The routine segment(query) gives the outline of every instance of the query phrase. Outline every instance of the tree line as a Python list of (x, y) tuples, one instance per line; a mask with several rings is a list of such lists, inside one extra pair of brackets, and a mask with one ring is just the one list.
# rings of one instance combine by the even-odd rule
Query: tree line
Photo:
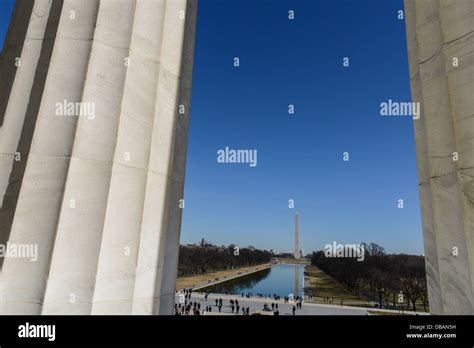
[(199, 244), (190, 246), (180, 245), (179, 254), (178, 277), (189, 276), (219, 271), (232, 269), (240, 267), (246, 267), (269, 262), (273, 256), (272, 252), (257, 249), (251, 246), (245, 248), (241, 248), (233, 244), (226, 246), (216, 246), (203, 240)]
[(312, 252), (311, 263), (316, 266), (336, 280), (345, 285), (350, 292), (358, 296), (363, 296), (377, 301), (380, 308), (399, 308), (402, 304), (416, 311), (416, 303), (420, 301), (427, 312), (428, 302), (424, 256), (397, 254), (386, 254), (384, 248), (374, 243), (364, 244), (365, 254), (365, 260), (360, 262), (356, 258), (340, 257), (326, 257), (324, 251)]

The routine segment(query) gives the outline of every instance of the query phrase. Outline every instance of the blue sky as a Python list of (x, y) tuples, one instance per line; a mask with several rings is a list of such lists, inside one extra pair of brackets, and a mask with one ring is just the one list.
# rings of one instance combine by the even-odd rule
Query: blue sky
[(3, 44), (9, 24), (14, 5), (14, 0), (0, 0), (0, 51), (3, 47)]
[[(322, 248), (333, 241), (342, 243), (375, 242), (384, 246), (389, 252), (423, 253), (412, 121), (409, 117), (380, 117), (380, 103), (390, 99), (401, 102), (410, 101), (410, 96), (404, 21), (397, 19), (397, 11), (403, 8), (402, 0), (335, 0), (331, 1), (313, 0), (200, 0), (199, 7), (191, 115), (181, 243), (192, 243), (204, 238), (216, 244), (236, 244), (283, 251), (292, 251), (295, 209), (288, 209), (288, 199), (294, 199), (300, 216), (300, 236), (305, 252)], [(217, 151), (227, 146), (234, 149), (257, 149), (258, 164), (254, 169), (244, 164), (217, 164)], [(5, 37), (13, 0), (0, 0), (0, 40)], [(342, 67), (342, 57), (350, 57), (350, 67)], [(295, 115), (288, 115), (288, 104), (295, 104)], [(240, 57), (240, 68), (233, 67), (233, 57)], [(288, 10), (295, 10), (295, 20), (288, 20)], [(398, 199), (404, 199), (404, 209), (397, 208)], [(347, 150), (350, 162), (343, 162), (342, 157)]]
[[(192, 102), (185, 193), (186, 205), (183, 216), (182, 243), (191, 243), (204, 238), (218, 244), (234, 243), (284, 251), (292, 249), (293, 228), (295, 209), (288, 209), (288, 199), (294, 199), (300, 215), (300, 235), (305, 252), (321, 248), (334, 240), (341, 243), (376, 242), (386, 247), (389, 252), (423, 253), (412, 120), (408, 117), (380, 117), (380, 103), (390, 99), (402, 102), (411, 100), (410, 94), (404, 21), (397, 18), (398, 10), (403, 9), (402, 0), (325, 1), (313, 0), (242, 0), (236, 1), (206, 0), (199, 3)], [(258, 166), (254, 168), (241, 164), (219, 164), (216, 151), (226, 146), (236, 149), (257, 149)], [(295, 116), (288, 115), (288, 104), (295, 104)], [(342, 57), (350, 57), (350, 67), (342, 67)], [(350, 162), (344, 162), (341, 155), (346, 151), (350, 153)], [(233, 57), (240, 57), (240, 68), (233, 67)], [(295, 20), (288, 21), (289, 9), (295, 10)], [(404, 209), (397, 208), (398, 199), (404, 199)]]

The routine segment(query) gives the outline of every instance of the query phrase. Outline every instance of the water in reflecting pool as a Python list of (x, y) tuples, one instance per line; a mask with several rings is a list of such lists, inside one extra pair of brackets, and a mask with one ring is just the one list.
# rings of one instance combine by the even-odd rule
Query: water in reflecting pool
[(264, 270), (241, 277), (220, 283), (200, 290), (201, 291), (207, 291), (212, 293), (233, 294), (239, 295), (243, 293), (264, 294), (277, 295), (281, 297), (287, 296), (290, 294), (301, 295), (303, 277), (304, 265), (280, 264), (268, 269)]

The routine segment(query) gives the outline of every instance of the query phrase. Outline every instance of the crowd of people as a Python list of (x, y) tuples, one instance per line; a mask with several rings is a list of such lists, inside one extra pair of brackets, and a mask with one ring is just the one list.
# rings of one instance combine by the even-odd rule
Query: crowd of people
[[(191, 301), (191, 297), (193, 292), (193, 288), (177, 290), (177, 295), (178, 302), (175, 303), (175, 315), (205, 315), (206, 313), (210, 313), (214, 310), (219, 313), (223, 313), (224, 299), (222, 298), (217, 298), (213, 300), (211, 304), (207, 304), (205, 307), (201, 308), (201, 303), (197, 301)], [(237, 315), (250, 315), (250, 307), (242, 306), (238, 299), (229, 299), (227, 308), (230, 308), (230, 313)], [(292, 312), (294, 316), (297, 310), (302, 309), (303, 297), (290, 295), (283, 298), (285, 304), (292, 304)], [(263, 312), (273, 312), (273, 315), (280, 316), (279, 304), (275, 302), (263, 304)], [(242, 293), (242, 298), (249, 298), (255, 296), (261, 298), (269, 299), (273, 298), (275, 301), (279, 301), (281, 297), (277, 295), (264, 294), (258, 293), (254, 295), (254, 294), (250, 292), (246, 294)], [(201, 293), (204, 297), (204, 301), (208, 301), (209, 293)]]
[[(189, 301), (192, 291), (188, 292), (182, 292), (184, 301), (183, 304), (179, 302), (175, 303), (174, 311), (175, 315), (186, 315), (184, 316), (193, 315), (204, 315), (213, 311), (213, 305), (206, 305), (201, 311), (201, 303), (197, 301)], [(230, 299), (229, 301), (229, 305), (232, 314), (241, 315), (250, 315), (250, 307), (240, 306), (238, 299)], [(215, 299), (214, 304), (220, 314), (221, 313), (224, 302), (223, 298)], [(208, 294), (205, 294), (205, 300), (207, 301)]]
[[(272, 311), (274, 315), (278, 316), (279, 314), (278, 303), (273, 303), (272, 301), (271, 305), (264, 303), (263, 307), (263, 311)], [(271, 310), (270, 308), (271, 306)]]
[(192, 301), (188, 303), (186, 299), (184, 304), (179, 303), (175, 303), (175, 307), (174, 309), (175, 315), (200, 315), (201, 313), (201, 305), (197, 301), (193, 302)]

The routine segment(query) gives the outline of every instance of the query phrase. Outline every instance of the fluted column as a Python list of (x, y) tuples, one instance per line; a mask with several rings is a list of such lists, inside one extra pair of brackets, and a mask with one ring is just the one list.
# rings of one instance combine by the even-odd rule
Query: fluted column
[[(11, 174), (0, 173), (0, 192), (5, 198), (0, 217), (10, 216), (10, 224), (2, 222), (0, 236), (10, 243), (38, 247), (37, 260), (8, 255), (0, 274), (0, 314), (170, 314), (174, 300), (181, 220), (194, 49), (194, 40), (197, 0), (53, 0), (21, 0), (23, 5), (30, 4), (31, 20), (25, 26), (29, 34), (22, 42), (21, 35), (12, 36), (23, 46), (21, 70), (4, 72), (5, 64), (0, 67), (2, 76), (15, 76), (0, 136), (0, 162)], [(11, 162), (14, 152), (20, 150), (23, 162), (19, 165)], [(7, 54), (14, 57), (18, 48), (10, 48)], [(12, 32), (21, 32), (23, 28), (15, 24)], [(26, 14), (29, 8), (21, 7)]]
[(407, 38), (410, 66), (410, 77), (413, 101), (421, 104), (421, 117), (415, 121), (415, 137), (417, 149), (417, 159), (428, 284), (430, 309), (434, 314), (474, 314), (474, 165), (474, 105), (472, 92), (474, 88), (474, 2), (467, 0), (425, 0), (415, 1), (405, 0)]
[(130, 58), (117, 139), (114, 158), (97, 274), (92, 314), (130, 314), (132, 310), (132, 303), (139, 242), (142, 219), (148, 164), (154, 118), (161, 53), (166, 0), (141, 0), (137, 2), (130, 52)]
[[(34, 16), (33, 8), (35, 5), (35, 0), (17, 0), (15, 4), (6, 36), (4, 44), (0, 46), (0, 78), (2, 82), (0, 93), (0, 129), (3, 125), (6, 111), (11, 96), (12, 88), (16, 74), (19, 69), (14, 68), (17, 58), (21, 57), (22, 51), (27, 39), (27, 33), (34, 34), (41, 34), (41, 24), (42, 20), (37, 21), (38, 18), (47, 19), (47, 18)], [(38, 25), (34, 29), (29, 25), (36, 21)], [(36, 9), (40, 10), (41, 6)], [(40, 29), (39, 32), (35, 29)], [(42, 37), (37, 39), (42, 40)]]
[[(51, 256), (72, 148), (77, 118), (56, 115), (56, 104), (64, 100), (71, 102), (81, 102), (97, 14), (98, 0), (83, 1), (79, 8), (76, 0), (64, 0), (57, 36), (45, 86), (42, 96), (27, 164), (13, 222), (9, 242), (38, 245), (38, 261), (21, 258), (7, 257), (4, 262), (0, 282), (0, 314), (40, 314), (50, 265)], [(75, 17), (70, 15), (75, 11)]]
[[(43, 314), (90, 314), (91, 312), (97, 266), (107, 203), (112, 163), (122, 105), (122, 99), (127, 68), (126, 58), (128, 58), (136, 1), (132, 0), (100, 1), (97, 23), (82, 101), (88, 112), (79, 117), (56, 236), (55, 244), (43, 307)], [(76, 8), (82, 7), (82, 2), (76, 2)]]
[[(0, 148), (0, 244), (5, 244), (8, 240), (26, 163), (36, 118), (36, 114), (29, 112), (27, 118), (27, 112), (30, 98), (35, 96), (32, 92), (33, 86), (38, 87), (39, 79), (34, 83), (40, 57), (44, 55), (42, 63), (50, 58), (46, 51), (52, 46), (55, 34), (54, 25), (50, 25), (50, 30), (46, 33), (51, 6), (51, 2), (47, 0), (31, 1), (17, 1), (13, 16), (11, 31), (8, 35), (5, 53), (0, 66), (2, 86), (0, 92)], [(0, 266), (3, 262), (3, 258), (0, 258)], [(19, 66), (15, 66), (19, 62)]]
[[(186, 5), (186, 16), (182, 36), (182, 46), (180, 51), (179, 82), (177, 88), (177, 100), (174, 111), (176, 115), (173, 140), (171, 152), (172, 163), (170, 163), (170, 181), (168, 201), (169, 206), (167, 223), (165, 252), (163, 256), (163, 271), (161, 284), (159, 314), (172, 315), (175, 301), (176, 282), (179, 258), (179, 246), (184, 198), (184, 187), (188, 138), (188, 134), (194, 55), (195, 31), (197, 15), (197, 0), (187, 0)], [(153, 160), (151, 168), (159, 173), (158, 158), (152, 155), (151, 160)], [(163, 59), (165, 67), (176, 59), (171, 55)], [(161, 143), (154, 142), (155, 146)]]
[(195, 28), (197, 5), (196, 1), (177, 0), (173, 1), (167, 0), (166, 5), (162, 49), (150, 154), (147, 176), (145, 199), (136, 274), (133, 303), (133, 314), (171, 314), (173, 307), (182, 210), (180, 204), (183, 194), (189, 113), (189, 104), (191, 88)]

